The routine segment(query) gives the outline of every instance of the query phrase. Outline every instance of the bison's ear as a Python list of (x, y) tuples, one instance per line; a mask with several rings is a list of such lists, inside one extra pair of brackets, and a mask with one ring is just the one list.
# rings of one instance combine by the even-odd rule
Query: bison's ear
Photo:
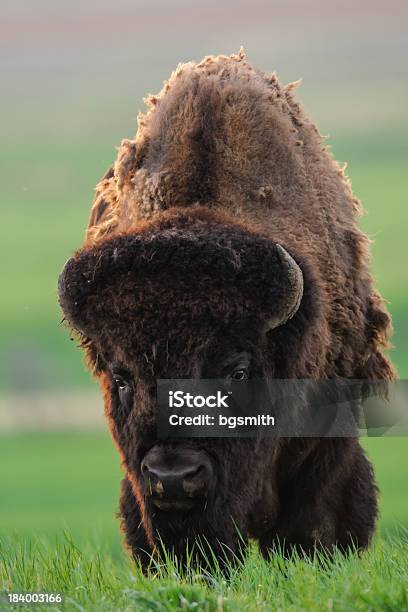
[(86, 331), (82, 327), (80, 323), (80, 315), (83, 297), (84, 293), (82, 280), (80, 275), (76, 273), (76, 262), (75, 257), (71, 257), (65, 264), (63, 269), (58, 278), (58, 295), (59, 303), (64, 314), (64, 317), (71, 327), (82, 334), (86, 335)]
[(280, 245), (276, 243), (276, 250), (286, 278), (288, 282), (288, 289), (284, 299), (277, 312), (265, 321), (264, 331), (267, 333), (275, 328), (284, 324), (295, 315), (300, 305), (303, 294), (304, 283), (302, 270), (288, 252)]

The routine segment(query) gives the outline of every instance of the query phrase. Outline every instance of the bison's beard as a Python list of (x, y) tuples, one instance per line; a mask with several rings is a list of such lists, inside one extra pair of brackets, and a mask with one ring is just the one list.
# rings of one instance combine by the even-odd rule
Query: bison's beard
[(183, 566), (192, 565), (214, 570), (219, 568), (223, 571), (229, 566), (242, 560), (247, 539), (245, 520), (230, 508), (216, 500), (207, 500), (188, 512), (166, 512), (159, 510), (147, 499), (145, 503), (145, 518), (148, 522), (157, 552), (160, 556), (167, 555), (177, 558), (177, 562)]

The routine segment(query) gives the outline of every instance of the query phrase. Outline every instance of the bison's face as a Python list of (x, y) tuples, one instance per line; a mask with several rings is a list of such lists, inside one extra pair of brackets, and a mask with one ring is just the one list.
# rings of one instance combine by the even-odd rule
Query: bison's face
[[(225, 473), (223, 466), (223, 457), (220, 445), (209, 445), (208, 441), (179, 441), (174, 444), (157, 441), (143, 454), (144, 448), (137, 459), (137, 464), (133, 466), (144, 494), (156, 509), (164, 512), (200, 510), (214, 498), (221, 473)], [(196, 355), (193, 369), (207, 378), (221, 378), (244, 382), (251, 374), (251, 367), (255, 365), (249, 353), (238, 348), (234, 350), (226, 350), (224, 354), (213, 354), (211, 350), (205, 351), (201, 359)], [(112, 387), (112, 404), (119, 410), (142, 412), (144, 407), (139, 411), (136, 399), (138, 380), (128, 371), (117, 378), (114, 367), (110, 369), (114, 383)], [(148, 398), (149, 411), (155, 404), (155, 395), (153, 392)]]
[(194, 438), (169, 441), (157, 439), (156, 378), (189, 378), (222, 379), (244, 385), (248, 378), (266, 376), (272, 372), (267, 345), (267, 335), (263, 321), (233, 320), (227, 328), (224, 321), (196, 319), (186, 320), (182, 302), (175, 300), (175, 319), (170, 317), (171, 303), (161, 310), (147, 308), (149, 294), (145, 291), (143, 312), (151, 312), (157, 320), (153, 328), (153, 320), (147, 328), (139, 322), (127, 326), (127, 336), (121, 334), (110, 346), (102, 341), (97, 346), (98, 357), (103, 363), (101, 378), (104, 390), (106, 410), (114, 437), (120, 450), (135, 494), (141, 507), (145, 526), (152, 535), (173, 542), (176, 536), (180, 556), (186, 540), (202, 534), (216, 549), (219, 541), (228, 544), (230, 551), (237, 552), (239, 541), (238, 530), (243, 536), (259, 527), (251, 525), (251, 511), (262, 498), (266, 518), (275, 512), (274, 492), (264, 490), (264, 486), (273, 471), (275, 457), (268, 442), (249, 439), (212, 439)]
[[(191, 340), (180, 330), (173, 350), (169, 337), (157, 338), (152, 352), (152, 346), (144, 346), (143, 354), (129, 361), (124, 360), (125, 351), (121, 351), (122, 361), (107, 361), (104, 373), (104, 379), (107, 390), (107, 409), (114, 427), (115, 436), (125, 457), (126, 464), (136, 480), (145, 500), (155, 513), (168, 512), (201, 512), (214, 502), (218, 491), (227, 486), (229, 468), (237, 469), (244, 460), (245, 468), (250, 462), (248, 455), (250, 444), (246, 443), (246, 452), (242, 455), (242, 449), (236, 441), (229, 445), (227, 455), (225, 442), (199, 439), (195, 440), (179, 440), (173, 443), (156, 439), (157, 413), (155, 381), (146, 364), (148, 359), (158, 378), (179, 377), (181, 371), (184, 378), (224, 379), (227, 383), (244, 384), (249, 378), (266, 374), (267, 366), (262, 359), (265, 348), (261, 329), (251, 337), (250, 330), (242, 328), (235, 335), (232, 330), (212, 329), (202, 334), (196, 327)], [(141, 348), (140, 334), (136, 331), (130, 343), (135, 342)], [(189, 355), (189, 362), (180, 367), (183, 353)], [(230, 475), (231, 485), (237, 486), (237, 476)], [(260, 469), (257, 474), (252, 475), (253, 480), (260, 476)], [(165, 359), (161, 359), (159, 355), (163, 350)], [(192, 351), (192, 340), (196, 346)]]
[(265, 453), (265, 442), (241, 439), (193, 439), (171, 443), (158, 440), (156, 414), (156, 380), (166, 378), (207, 378), (226, 379), (244, 383), (249, 378), (282, 375), (283, 353), (278, 342), (279, 330), (298, 310), (303, 291), (303, 276), (299, 267), (283, 248), (267, 239), (219, 219), (193, 213), (180, 212), (131, 234), (125, 234), (79, 252), (66, 266), (60, 280), (60, 299), (66, 318), (82, 335), (89, 359), (100, 378), (104, 393), (106, 413), (135, 494), (141, 507), (146, 529), (163, 537), (168, 533), (206, 533), (206, 538), (233, 542), (237, 525), (244, 534), (250, 526), (251, 509), (258, 499), (271, 500), (265, 506), (265, 513), (273, 512), (273, 494), (263, 490), (265, 470), (273, 471), (274, 452)]

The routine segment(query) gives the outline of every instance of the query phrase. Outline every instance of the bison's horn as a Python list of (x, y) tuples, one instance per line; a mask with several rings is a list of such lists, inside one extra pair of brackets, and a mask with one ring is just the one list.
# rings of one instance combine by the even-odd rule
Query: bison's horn
[(299, 266), (291, 256), (281, 245), (277, 244), (276, 247), (278, 256), (282, 266), (285, 271), (285, 276), (288, 283), (288, 288), (283, 302), (279, 309), (279, 312), (265, 322), (265, 333), (285, 323), (294, 316), (298, 309), (303, 295), (303, 274)]

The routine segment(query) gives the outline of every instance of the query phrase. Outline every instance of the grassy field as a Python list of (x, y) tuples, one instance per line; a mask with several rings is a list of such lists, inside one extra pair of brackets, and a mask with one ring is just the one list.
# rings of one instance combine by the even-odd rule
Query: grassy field
[[(208, 53), (230, 53), (245, 45), (249, 61), (270, 72), (276, 69), (282, 82), (305, 78), (297, 94), (330, 142), (335, 158), (348, 163), (347, 172), (367, 213), (360, 223), (372, 239), (373, 268), (377, 285), (389, 303), (394, 322), (392, 357), (401, 378), (408, 377), (408, 269), (406, 259), (408, 204), (406, 81), (406, 11), (403, 3), (263, 2), (239, 3), (239, 7), (213, 0), (199, 6), (184, 1), (62, 3), (42, 0), (38, 3), (5, 3), (2, 11), (3, 120), (0, 155), (2, 195), (0, 257), (0, 399), (30, 397), (29, 410), (40, 427), (38, 407), (43, 394), (55, 399), (55, 410), (64, 415), (62, 393), (91, 391), (93, 383), (86, 373), (78, 350), (59, 324), (61, 318), (56, 289), (58, 275), (68, 257), (82, 244), (95, 184), (115, 158), (120, 139), (133, 137), (144, 94), (158, 90), (178, 61), (198, 60)], [(107, 433), (44, 432), (3, 434), (0, 415), (0, 611), (10, 609), (4, 594), (11, 591), (61, 592), (65, 603), (48, 609), (71, 610), (201, 611), (326, 610), (408, 611), (408, 438), (367, 439), (363, 442), (375, 468), (381, 491), (381, 515), (373, 548), (364, 555), (309, 561), (297, 558), (285, 562), (278, 553), (267, 563), (251, 548), (245, 566), (233, 572), (229, 582), (219, 575), (181, 575), (171, 561), (145, 578), (124, 553), (116, 514), (121, 474), (118, 456)]]
[[(404, 539), (408, 534), (402, 534), (397, 539), (379, 540), (369, 552), (360, 557), (354, 554), (344, 557), (339, 555), (330, 560), (321, 557), (310, 561), (298, 557), (285, 561), (278, 551), (267, 561), (262, 560), (256, 550), (251, 550), (243, 566), (233, 571), (228, 582), (217, 572), (210, 574), (179, 571), (176, 564), (170, 559), (146, 577), (126, 560), (114, 562), (108, 553), (90, 547), (80, 548), (67, 536), (52, 546), (36, 542), (30, 546), (8, 539), (0, 543), (1, 564), (0, 569), (0, 581), (3, 585), (3, 609), (9, 609), (6, 592), (45, 592), (62, 595), (64, 603), (46, 608), (56, 610), (88, 610), (109, 611), (113, 610), (162, 611), (190, 610), (207, 612), (238, 611), (331, 611), (374, 610), (402, 612), (408, 609), (408, 570), (407, 545)], [(30, 605), (16, 608), (30, 610), (40, 607)]]
[[(122, 548), (116, 512), (120, 477), (119, 459), (106, 433), (68, 433), (1, 435), (0, 440), (0, 590), (63, 592), (66, 599), (59, 609), (78, 610), (278, 610), (407, 610), (408, 546), (404, 529), (408, 529), (408, 439), (366, 439), (364, 443), (374, 463), (381, 492), (381, 516), (375, 547), (360, 559), (354, 556), (323, 563), (295, 559), (285, 564), (279, 555), (267, 563), (253, 550), (244, 568), (228, 583), (220, 577), (179, 576), (172, 564), (146, 579), (132, 566)], [(5, 254), (13, 253), (12, 268), (7, 257), (0, 258), (4, 290), (0, 304), (0, 389), (6, 391), (90, 386), (77, 349), (59, 325), (60, 314), (56, 300), (56, 278), (67, 256), (81, 243), (94, 183), (113, 157), (113, 152), (97, 145), (82, 148), (79, 152), (68, 147), (57, 155), (44, 145), (42, 150), (25, 151), (26, 182), (35, 186), (26, 193), (23, 182), (18, 193), (5, 185), (10, 205), (2, 214), (6, 226), (18, 228), (23, 248), (15, 249), (15, 233), (5, 233), (2, 244)], [(401, 154), (400, 137), (379, 138), (355, 145), (354, 139), (336, 140), (335, 154), (340, 160), (349, 159), (355, 193), (363, 200), (367, 213), (361, 224), (373, 239), (373, 268), (379, 287), (390, 303), (395, 328), (393, 357), (402, 378), (408, 374), (408, 276), (404, 257), (408, 216), (406, 163)], [(12, 184), (18, 153), (4, 164)], [(10, 609), (0, 599), (0, 609)]]
[[(198, 60), (207, 53), (230, 53), (245, 45), (249, 61), (270, 72), (276, 69), (283, 83), (303, 76), (304, 82), (297, 94), (333, 147), (334, 157), (348, 164), (347, 172), (367, 213), (360, 224), (373, 240), (373, 271), (394, 319), (393, 358), (401, 378), (408, 377), (408, 272), (406, 254), (408, 218), (408, 127), (406, 107), (406, 11), (402, 3), (268, 2), (227, 3), (211, 0), (197, 7), (184, 1), (59, 3), (42, 0), (38, 3), (2, 3), (3, 122), (0, 155), (2, 195), (0, 257), (0, 396), (29, 397), (34, 419), (42, 393), (55, 398), (55, 410), (64, 413), (60, 393), (81, 393), (93, 388), (77, 348), (61, 325), (56, 291), (57, 277), (67, 259), (81, 244), (96, 183), (114, 159), (121, 139), (133, 137), (144, 94), (157, 90), (179, 61)], [(362, 440), (373, 463), (381, 492), (381, 515), (373, 547), (362, 556), (283, 560), (278, 551), (267, 563), (253, 547), (244, 566), (232, 572), (229, 582), (219, 575), (181, 574), (171, 560), (145, 577), (130, 561), (123, 548), (116, 514), (121, 474), (118, 455), (107, 433), (64, 432), (0, 433), (0, 611), (11, 609), (5, 594), (11, 591), (61, 593), (65, 601), (47, 609), (85, 611), (252, 611), (365, 611), (408, 612), (408, 438), (366, 439)]]
[[(381, 516), (375, 547), (362, 557), (337, 558), (332, 562), (309, 562), (298, 558), (286, 563), (278, 555), (267, 564), (253, 549), (244, 568), (236, 572), (228, 583), (219, 576), (180, 576), (171, 563), (146, 579), (131, 565), (122, 548), (116, 512), (120, 477), (119, 459), (106, 433), (68, 433), (1, 435), (0, 440), (0, 590), (63, 592), (66, 599), (60, 609), (78, 610), (278, 610), (407, 610), (408, 546), (405, 531), (408, 527), (408, 439), (366, 439), (364, 443), (374, 463), (381, 492)], [(25, 144), (24, 150), (12, 144), (0, 156), (5, 178), (2, 189), (8, 205), (2, 212), (2, 223), (11, 230), (3, 234), (0, 263), (3, 287), (0, 305), (0, 392), (79, 388), (91, 386), (77, 349), (59, 325), (60, 315), (56, 297), (56, 279), (66, 259), (81, 242), (95, 183), (114, 158), (117, 136), (106, 134), (106, 141), (68, 138), (62, 145), (44, 141)], [(402, 378), (408, 376), (408, 276), (405, 258), (406, 229), (408, 220), (405, 136), (402, 132), (369, 132), (333, 137), (335, 157), (350, 161), (348, 170), (356, 194), (361, 198), (367, 213), (360, 222), (373, 240), (373, 271), (394, 319), (393, 359)], [(9, 609), (5, 602), (0, 600), (0, 609)]]
[(355, 555), (322, 562), (311, 562), (297, 558), (285, 563), (278, 553), (268, 564), (253, 549), (244, 568), (236, 572), (228, 583), (220, 576), (181, 576), (170, 562), (146, 579), (130, 562), (122, 548), (119, 526), (115, 513), (117, 507), (120, 473), (118, 456), (107, 433), (40, 433), (2, 436), (0, 440), (0, 472), (1, 492), (0, 515), (0, 591), (62, 592), (66, 599), (59, 609), (102, 610), (123, 609), (158, 610), (192, 609), (197, 610), (408, 610), (408, 498), (406, 491), (408, 468), (402, 458), (408, 456), (408, 438), (365, 439), (364, 444), (374, 464), (381, 491), (381, 518), (374, 548), (360, 559)]

